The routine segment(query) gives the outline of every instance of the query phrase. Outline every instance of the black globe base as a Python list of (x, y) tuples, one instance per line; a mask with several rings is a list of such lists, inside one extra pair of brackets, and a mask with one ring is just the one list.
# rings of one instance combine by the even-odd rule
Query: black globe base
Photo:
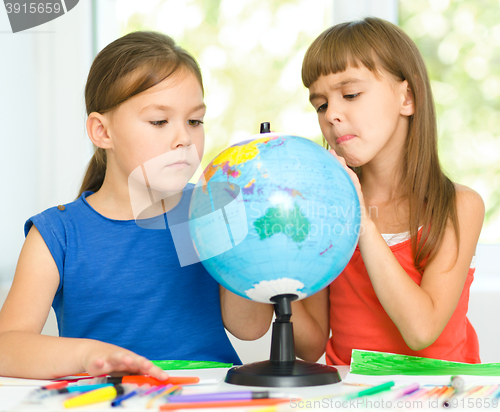
[(270, 360), (252, 363), (231, 368), (227, 374), (225, 382), (238, 385), (273, 387), (294, 387), (323, 385), (337, 383), (342, 380), (336, 368), (324, 365), (296, 359), (294, 347), (293, 325), (290, 321), (291, 315), (291, 302), (297, 299), (297, 295), (291, 294), (276, 295), (271, 300), (274, 304), (276, 318), (273, 324)]
[(229, 370), (226, 376), (225, 382), (237, 385), (272, 387), (291, 387), (316, 386), (337, 383), (341, 381), (340, 376), (336, 368), (320, 364), (297, 360), (290, 362), (274, 362), (267, 360), (234, 367)]

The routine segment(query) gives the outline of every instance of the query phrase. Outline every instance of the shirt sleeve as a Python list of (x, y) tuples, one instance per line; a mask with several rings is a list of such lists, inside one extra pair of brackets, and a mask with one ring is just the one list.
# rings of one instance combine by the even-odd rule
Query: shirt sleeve
[(35, 225), (40, 233), (52, 256), (55, 262), (59, 272), (60, 281), (57, 291), (61, 288), (64, 271), (64, 263), (66, 251), (66, 246), (65, 225), (61, 218), (59, 217), (57, 208), (52, 208), (34, 216), (27, 220), (24, 227), (25, 236), (27, 236), (32, 226)]

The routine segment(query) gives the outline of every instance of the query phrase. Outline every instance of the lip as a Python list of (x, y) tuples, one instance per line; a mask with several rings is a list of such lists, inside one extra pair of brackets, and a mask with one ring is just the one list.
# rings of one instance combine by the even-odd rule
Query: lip
[(357, 136), (348, 134), (349, 135), (343, 135), (336, 139), (336, 143), (339, 144), (346, 142), (355, 138)]
[(180, 161), (167, 165), (166, 167), (174, 169), (183, 169), (189, 166), (189, 163), (188, 163), (184, 161)]

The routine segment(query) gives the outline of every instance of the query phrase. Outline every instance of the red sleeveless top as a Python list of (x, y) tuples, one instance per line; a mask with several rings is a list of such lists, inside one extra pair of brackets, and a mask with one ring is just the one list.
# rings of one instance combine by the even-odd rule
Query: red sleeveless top
[[(330, 365), (350, 364), (352, 349), (369, 350), (470, 363), (480, 363), (478, 338), (474, 329), (466, 316), (468, 308), (470, 286), (473, 280), (475, 268), (469, 269), (463, 290), (455, 311), (441, 334), (435, 342), (425, 349), (414, 351), (407, 346), (400, 333), (381, 305), (372, 286), (358, 246), (344, 271), (329, 286), (330, 302), (330, 326), (332, 333), (326, 348), (326, 363)], [(414, 267), (411, 249), (410, 239), (390, 247), (397, 260), (414, 282), (420, 285), (422, 276)]]

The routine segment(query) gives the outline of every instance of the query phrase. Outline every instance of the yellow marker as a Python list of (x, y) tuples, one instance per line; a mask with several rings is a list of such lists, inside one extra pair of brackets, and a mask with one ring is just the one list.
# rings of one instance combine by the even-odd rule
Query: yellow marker
[(111, 400), (119, 396), (124, 394), (124, 389), (122, 385), (117, 385), (113, 386), (110, 386), (94, 390), (75, 397), (69, 399), (64, 402), (64, 406), (67, 408), (72, 408)]
[(452, 387), (450, 387), (445, 390), (445, 391), (438, 395), (438, 398), (445, 398), (443, 399), (449, 398), (455, 393), (455, 389)]

